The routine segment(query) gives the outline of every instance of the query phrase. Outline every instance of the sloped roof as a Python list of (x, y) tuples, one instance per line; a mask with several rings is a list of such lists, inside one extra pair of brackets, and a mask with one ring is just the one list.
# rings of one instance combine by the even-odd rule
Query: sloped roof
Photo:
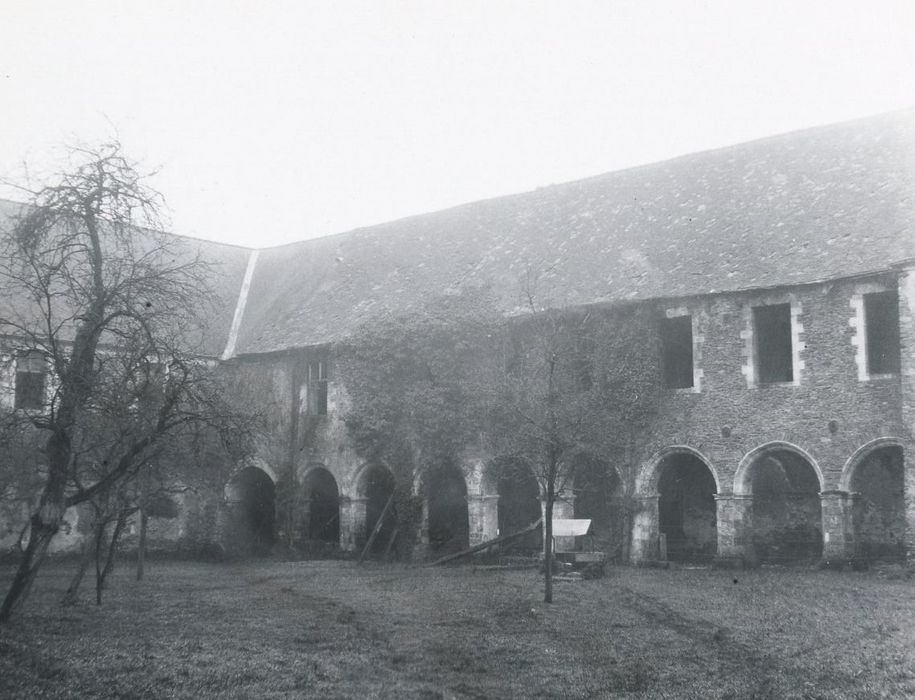
[[(205, 328), (201, 329), (201, 337), (187, 340), (193, 344), (194, 350), (208, 356), (218, 356), (225, 346), (247, 261), (251, 250), (241, 247), (179, 236), (174, 236), (178, 244), (173, 251), (182, 259), (192, 260), (197, 256), (207, 263), (207, 281), (213, 292), (214, 304), (208, 311)], [(7, 230), (26, 209), (27, 205), (0, 199), (0, 230)], [(28, 311), (25, 300), (5, 298), (0, 301), (0, 310), (15, 316)], [(137, 228), (136, 235), (143, 236), (145, 230)]]
[(478, 202), (329, 237), (261, 250), (237, 344), (239, 355), (333, 342), (368, 317), (389, 311), (408, 311), (429, 298), (471, 286), (493, 285), (506, 314), (522, 308), (522, 294), (533, 278), (541, 304), (557, 306), (693, 295), (798, 284), (883, 270), (915, 254), (915, 110), (783, 135), (515, 195)]

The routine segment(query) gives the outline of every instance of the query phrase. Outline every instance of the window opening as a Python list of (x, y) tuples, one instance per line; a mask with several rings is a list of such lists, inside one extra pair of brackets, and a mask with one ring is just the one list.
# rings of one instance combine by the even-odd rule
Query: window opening
[(15, 393), (15, 409), (40, 409), (44, 407), (45, 399), (47, 367), (45, 355), (39, 351), (30, 351), (20, 355), (17, 359), (16, 366)]
[(864, 301), (868, 375), (898, 374), (900, 366), (899, 339), (898, 296), (894, 291), (864, 294)]
[(325, 360), (313, 360), (308, 363), (307, 368), (310, 403), (311, 412), (316, 415), (327, 415), (328, 399), (328, 391), (327, 366)]
[(793, 382), (793, 364), (791, 330), (791, 309), (789, 303), (782, 304), (753, 307), (754, 326), (757, 355), (758, 378), (760, 383)]
[(662, 319), (661, 326), (661, 336), (665, 382), (666, 386), (672, 388), (690, 388), (694, 386), (693, 353), (692, 317), (688, 315)]

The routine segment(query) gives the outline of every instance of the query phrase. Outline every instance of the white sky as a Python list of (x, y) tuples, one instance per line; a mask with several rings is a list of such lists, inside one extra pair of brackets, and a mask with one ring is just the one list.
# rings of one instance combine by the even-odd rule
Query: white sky
[(34, 175), (59, 163), (61, 143), (96, 143), (117, 134), (129, 155), (150, 169), (161, 169), (153, 183), (168, 200), (173, 231), (256, 247), (321, 235), (786, 131), (915, 105), (915, 2), (627, 0), (596, 2), (443, 2), (95, 1), (0, 1), (0, 177), (22, 180), (25, 161)]

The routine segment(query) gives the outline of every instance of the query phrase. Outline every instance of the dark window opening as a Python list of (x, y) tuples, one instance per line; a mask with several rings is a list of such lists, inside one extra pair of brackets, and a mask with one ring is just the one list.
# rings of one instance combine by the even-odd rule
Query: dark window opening
[(864, 294), (864, 300), (867, 358), (867, 370), (870, 375), (899, 373), (900, 366), (899, 339), (898, 295), (894, 292)]
[(664, 372), (666, 386), (673, 388), (687, 388), (694, 387), (693, 364), (692, 316), (680, 316), (672, 318), (663, 318), (661, 324), (661, 336)]
[(309, 362), (307, 366), (307, 373), (309, 404), (310, 413), (317, 415), (327, 415), (328, 409), (328, 392), (327, 363), (323, 360), (315, 360)]
[(16, 364), (15, 393), (15, 409), (42, 409), (45, 404), (46, 378), (47, 372), (46, 359), (43, 353), (36, 351), (31, 351), (18, 356)]
[(756, 343), (758, 375), (760, 383), (793, 382), (793, 369), (790, 304), (786, 304), (753, 307), (754, 328)]

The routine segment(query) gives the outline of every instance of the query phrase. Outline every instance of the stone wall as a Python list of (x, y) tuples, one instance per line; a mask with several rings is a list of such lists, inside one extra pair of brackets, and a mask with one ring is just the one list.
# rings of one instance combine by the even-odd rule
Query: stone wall
[[(679, 300), (677, 306), (691, 314), (702, 351), (696, 354), (702, 390), (668, 390), (642, 456), (640, 490), (644, 505), (635, 545), (637, 559), (657, 556), (653, 478), (663, 451), (683, 445), (701, 455), (718, 483), (718, 555), (751, 556), (753, 521), (752, 490), (749, 477), (759, 460), (777, 450), (787, 450), (805, 460), (819, 481), (823, 510), (824, 557), (848, 557), (854, 552), (854, 535), (848, 522), (843, 476), (851, 459), (864, 446), (888, 439), (906, 449), (911, 444), (912, 402), (915, 385), (915, 364), (912, 353), (912, 302), (901, 303), (903, 360), (902, 382), (899, 375), (872, 377), (862, 376), (860, 347), (863, 340), (859, 310), (861, 293), (898, 287), (894, 275), (865, 280), (838, 281), (774, 292), (758, 292)], [(754, 344), (751, 307), (771, 303), (791, 303), (794, 349), (794, 381), (762, 385), (754, 375)], [(903, 275), (899, 298), (915, 300), (904, 285), (915, 287)], [(905, 470), (911, 482), (911, 469)]]

